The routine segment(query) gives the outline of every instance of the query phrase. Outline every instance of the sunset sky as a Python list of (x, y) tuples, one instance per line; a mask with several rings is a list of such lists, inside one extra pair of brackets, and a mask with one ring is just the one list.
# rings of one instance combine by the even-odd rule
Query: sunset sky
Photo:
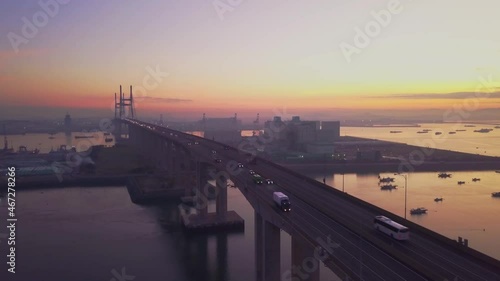
[[(204, 111), (209, 116), (230, 116), (237, 112), (243, 116), (270, 115), (285, 108), (294, 113), (335, 110), (388, 110), (449, 109), (473, 97), (476, 90), (490, 93), (476, 100), (481, 108), (500, 108), (500, 35), (498, 37), (500, 0), (455, 1), (407, 0), (394, 1), (384, 0), (362, 1), (319, 0), (313, 1), (237, 0), (157, 0), (143, 1), (121, 0), (58, 0), (7, 0), (0, 3), (0, 118), (56, 113), (82, 109), (112, 115), (113, 95), (122, 84), (127, 94), (129, 85), (134, 85), (136, 95), (146, 97), (137, 101), (138, 113), (167, 113), (182, 116), (189, 114), (200, 116)], [(369, 44), (360, 47), (355, 41), (356, 27), (364, 31), (366, 26), (376, 26), (374, 14), (389, 7), (398, 7), (391, 17), (370, 40)], [(341, 49), (343, 43), (358, 49), (348, 59)], [(44, 23), (45, 9), (39, 3), (52, 3)], [(154, 80), (151, 74), (157, 68), (161, 74)], [(35, 23), (35, 33), (28, 25)]]

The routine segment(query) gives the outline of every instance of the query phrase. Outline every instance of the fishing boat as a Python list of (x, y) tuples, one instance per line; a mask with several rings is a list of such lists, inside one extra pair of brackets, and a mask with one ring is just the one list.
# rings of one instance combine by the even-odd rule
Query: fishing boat
[(410, 214), (415, 215), (424, 214), (428, 211), (427, 209), (423, 207), (418, 207), (420, 208), (415, 208), (410, 210)]
[(488, 132), (492, 131), (492, 129), (483, 128), (479, 130), (474, 130), (474, 132), (481, 133), (490, 133)]
[(477, 182), (475, 181), (479, 181), (482, 179), (478, 178), (473, 178), (472, 181)]
[(465, 184), (465, 181), (459, 181), (457, 182), (458, 184), (459, 185)]
[(443, 201), (443, 198), (441, 197), (437, 198), (435, 198), (434, 201), (437, 202)]
[(438, 177), (441, 178), (447, 178), (451, 177), (451, 174), (445, 173), (446, 172), (442, 172), (438, 174)]
[(390, 177), (386, 177), (384, 178), (379, 178), (379, 183), (381, 183), (394, 182), (394, 178)]
[(397, 185), (387, 184), (386, 185), (382, 185), (381, 188), (381, 190), (392, 190), (397, 188)]

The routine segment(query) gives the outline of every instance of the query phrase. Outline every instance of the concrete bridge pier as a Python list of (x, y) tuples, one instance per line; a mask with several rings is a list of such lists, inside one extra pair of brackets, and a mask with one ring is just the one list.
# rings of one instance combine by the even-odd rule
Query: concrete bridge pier
[(207, 217), (208, 213), (208, 194), (206, 194), (205, 187), (207, 183), (207, 166), (202, 163), (198, 163), (197, 172), (197, 190), (196, 194), (198, 198), (194, 199), (198, 201), (196, 205), (198, 210), (199, 215), (202, 219)]
[(280, 255), (280, 229), (271, 223), (262, 218), (260, 214), (255, 211), (255, 247), (256, 269), (256, 280), (263, 281), (270, 281), (281, 280)]
[(226, 216), (227, 212), (227, 179), (226, 179), (218, 178), (220, 179), (216, 179), (216, 189), (218, 193), (217, 192), (216, 199), (216, 212), (217, 216)]
[(300, 278), (298, 280), (311, 281), (320, 281), (319, 269), (322, 262), (317, 259), (319, 253), (315, 253), (315, 248), (308, 243), (301, 237), (294, 235), (292, 238), (292, 277)]

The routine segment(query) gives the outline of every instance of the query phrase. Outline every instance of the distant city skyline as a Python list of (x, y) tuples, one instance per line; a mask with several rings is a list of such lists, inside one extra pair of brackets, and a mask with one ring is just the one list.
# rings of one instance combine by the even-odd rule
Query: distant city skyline
[[(216, 6), (227, 1), (152, 1), (142, 2), (127, 0), (91, 1), (2, 1), (0, 12), (2, 17), (0, 49), (0, 118), (58, 117), (69, 111), (83, 117), (112, 115), (114, 94), (121, 84), (128, 95), (128, 85), (135, 87), (138, 114), (158, 115), (167, 113), (176, 118), (201, 119), (201, 113), (216, 117), (232, 116), (235, 112), (249, 120), (259, 112), (262, 116), (272, 116), (286, 109), (290, 115), (316, 116), (320, 119), (336, 119), (340, 116), (375, 114), (410, 116), (432, 111), (437, 118), (447, 110), (463, 106), (475, 112), (470, 119), (492, 119), (492, 110), (500, 108), (500, 38), (494, 35), (493, 26), (500, 26), (499, 1), (483, 0), (473, 2), (388, 0), (346, 2), (321, 0), (313, 4), (302, 1), (271, 3), (264, 1), (244, 1), (234, 6)], [(356, 50), (346, 56), (345, 46), (350, 46)]]

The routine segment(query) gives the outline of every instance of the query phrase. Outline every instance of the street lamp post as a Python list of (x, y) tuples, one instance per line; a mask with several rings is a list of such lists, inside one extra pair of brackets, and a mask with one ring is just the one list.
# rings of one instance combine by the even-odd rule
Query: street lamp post
[(346, 174), (342, 173), (343, 179), (342, 191), (344, 192), (344, 185), (345, 181), (344, 180), (344, 175)]
[(407, 181), (408, 175), (406, 174), (402, 174), (398, 173), (393, 175), (399, 175), (404, 177), (405, 181), (405, 199), (404, 216), (404, 217), (406, 221), (407, 211), (407, 189), (408, 191), (407, 185)]

